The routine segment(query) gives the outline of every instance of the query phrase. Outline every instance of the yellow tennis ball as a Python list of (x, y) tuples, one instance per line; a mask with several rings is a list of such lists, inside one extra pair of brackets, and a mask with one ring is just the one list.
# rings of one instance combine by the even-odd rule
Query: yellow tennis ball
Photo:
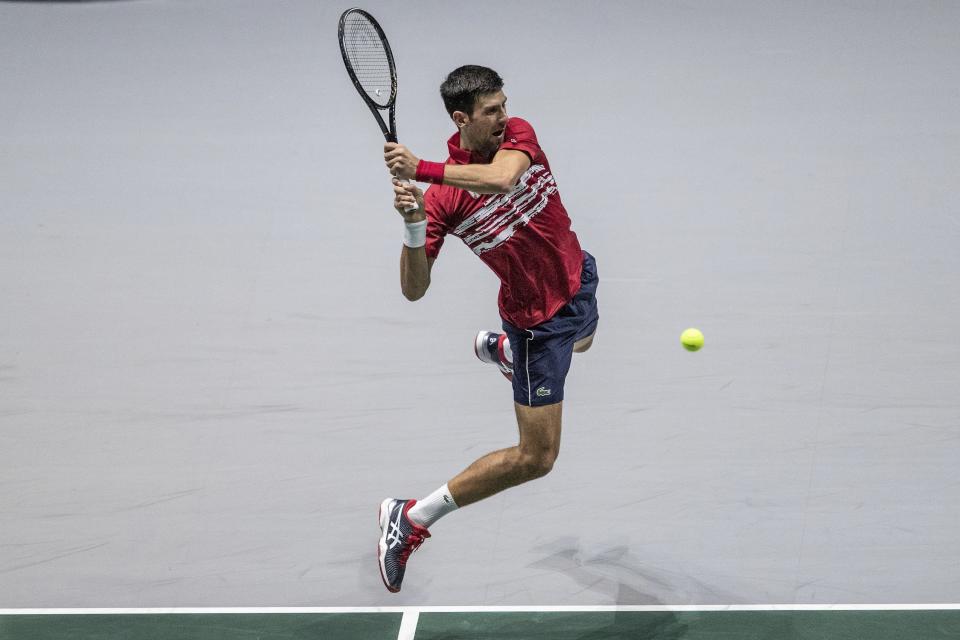
[(684, 348), (692, 352), (698, 351), (704, 345), (704, 336), (697, 328), (688, 328), (681, 334), (681, 342)]

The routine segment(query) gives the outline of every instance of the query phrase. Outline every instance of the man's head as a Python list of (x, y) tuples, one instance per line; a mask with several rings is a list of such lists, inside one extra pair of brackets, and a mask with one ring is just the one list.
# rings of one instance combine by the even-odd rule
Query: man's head
[(440, 90), (446, 108), (452, 119), (460, 131), (462, 145), (483, 155), (493, 156), (502, 141), (507, 119), (505, 107), (506, 97), (502, 92), (503, 80), (494, 70), (482, 66), (466, 65), (452, 71), (441, 85)]

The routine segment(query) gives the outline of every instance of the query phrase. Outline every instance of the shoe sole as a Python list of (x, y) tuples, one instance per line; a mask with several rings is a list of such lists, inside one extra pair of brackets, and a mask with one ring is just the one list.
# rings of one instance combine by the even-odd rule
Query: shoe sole
[(387, 582), (384, 560), (388, 546), (386, 540), (388, 528), (390, 512), (394, 499), (386, 499), (381, 502), (378, 514), (378, 519), (382, 534), (378, 544), (378, 563), (382, 580), (385, 586), (390, 592), (395, 593), (400, 592), (400, 587), (393, 587)]

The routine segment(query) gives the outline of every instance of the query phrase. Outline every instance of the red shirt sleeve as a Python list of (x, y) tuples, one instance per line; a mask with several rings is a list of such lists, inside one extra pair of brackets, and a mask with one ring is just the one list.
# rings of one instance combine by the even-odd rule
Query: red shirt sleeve
[(539, 156), (543, 153), (536, 136), (534, 129), (528, 122), (520, 118), (514, 117), (508, 120), (504, 135), (504, 141), (500, 144), (500, 149), (510, 149), (523, 151), (529, 156), (531, 163), (535, 162)]
[(449, 229), (445, 221), (445, 215), (440, 201), (438, 185), (431, 185), (424, 194), (424, 206), (427, 220), (425, 254), (429, 258), (437, 258)]

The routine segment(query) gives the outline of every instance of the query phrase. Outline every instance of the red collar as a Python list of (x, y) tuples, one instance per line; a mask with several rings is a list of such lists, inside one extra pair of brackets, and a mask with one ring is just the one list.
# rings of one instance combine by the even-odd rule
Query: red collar
[(474, 161), (474, 155), (472, 151), (467, 150), (460, 148), (460, 133), (458, 130), (448, 141), (449, 156), (454, 163), (459, 164), (468, 164), (481, 161), (478, 159)]

